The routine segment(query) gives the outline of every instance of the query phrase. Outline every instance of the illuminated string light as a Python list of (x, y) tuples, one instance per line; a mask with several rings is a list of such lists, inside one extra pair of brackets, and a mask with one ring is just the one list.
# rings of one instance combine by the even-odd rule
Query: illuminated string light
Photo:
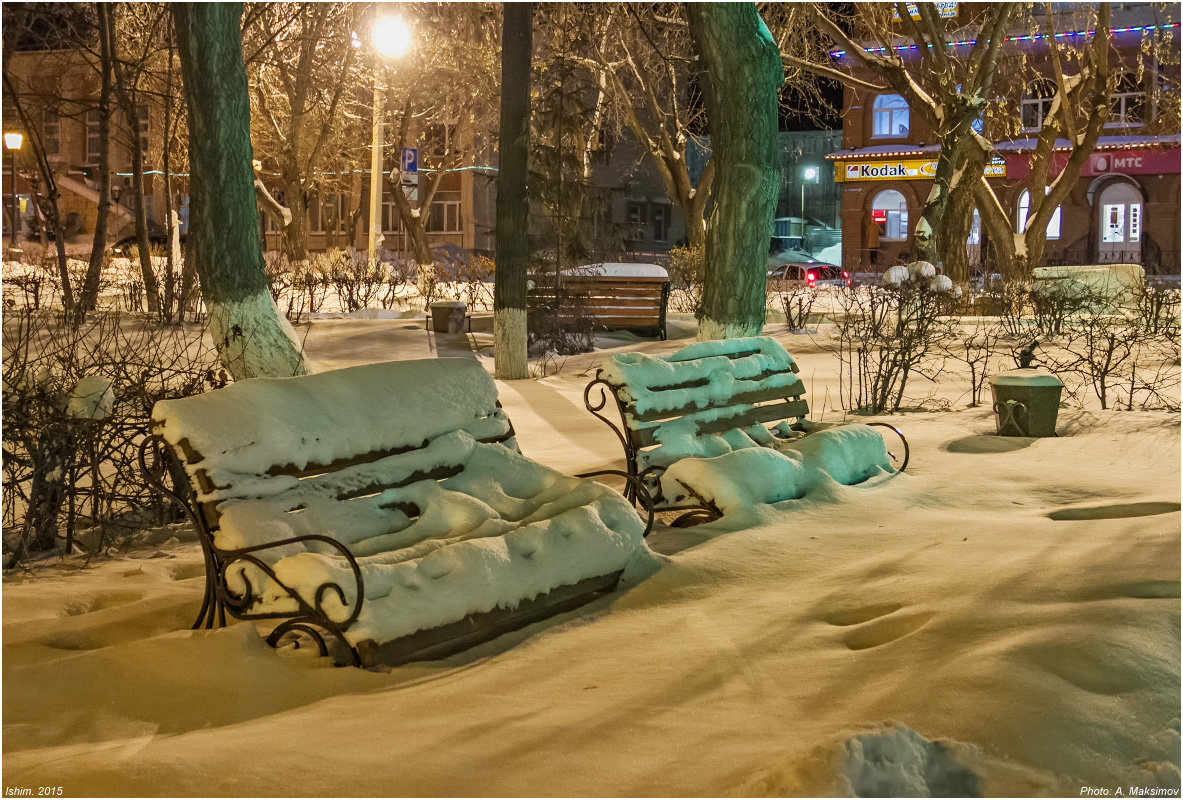
[[(1110, 29), (1110, 35), (1134, 32), (1152, 32), (1156, 30), (1166, 30), (1180, 27), (1179, 21), (1157, 25), (1133, 26)], [(896, 52), (903, 52), (920, 49), (919, 45), (898, 45), (891, 48), (883, 47), (866, 48), (866, 52), (875, 54), (884, 53), (890, 49)], [(1003, 42), (1016, 42), (1039, 41), (1050, 37), (1045, 34), (1027, 34), (1006, 37)], [(1090, 36), (1096, 34), (1095, 30), (1063, 32), (1054, 34), (1054, 38), (1082, 36)], [(946, 47), (951, 48), (974, 45), (977, 41), (972, 39), (952, 42), (947, 43)], [(846, 55), (846, 51), (842, 50), (829, 51), (831, 56), (835, 58), (841, 58)], [(925, 46), (931, 48), (931, 44)]]

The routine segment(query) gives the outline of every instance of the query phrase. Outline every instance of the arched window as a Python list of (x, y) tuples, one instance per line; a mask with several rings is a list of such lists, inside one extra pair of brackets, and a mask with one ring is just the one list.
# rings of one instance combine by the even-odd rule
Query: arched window
[(872, 136), (877, 137), (900, 137), (908, 135), (910, 122), (909, 108), (907, 102), (898, 94), (876, 96), (873, 105), (873, 127)]
[(1144, 113), (1146, 97), (1145, 90), (1135, 74), (1127, 72), (1119, 75), (1111, 103), (1112, 113), (1108, 125), (1140, 125), (1145, 122)]
[(1031, 82), (1026, 88), (1025, 95), (1020, 104), (1020, 113), (1023, 130), (1037, 130), (1043, 127), (1048, 115), (1055, 92), (1055, 83), (1046, 79), (1039, 79)]
[(877, 194), (872, 201), (871, 211), (873, 221), (878, 225), (880, 240), (905, 240), (908, 236), (908, 208), (904, 197), (900, 192), (893, 190), (884, 190)]
[[(1019, 198), (1016, 231), (1021, 232), (1025, 229), (1030, 207), (1030, 196), (1028, 191), (1024, 190)], [(1046, 230), (1046, 240), (1059, 240), (1061, 232), (1061, 207), (1057, 207), (1048, 223)], [(1045, 189), (1045, 194), (1051, 189)]]

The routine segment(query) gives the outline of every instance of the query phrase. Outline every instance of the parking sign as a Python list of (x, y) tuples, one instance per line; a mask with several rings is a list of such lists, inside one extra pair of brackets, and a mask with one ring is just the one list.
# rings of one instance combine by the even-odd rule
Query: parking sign
[(407, 148), (402, 148), (401, 163), (401, 170), (405, 173), (417, 173), (417, 148)]

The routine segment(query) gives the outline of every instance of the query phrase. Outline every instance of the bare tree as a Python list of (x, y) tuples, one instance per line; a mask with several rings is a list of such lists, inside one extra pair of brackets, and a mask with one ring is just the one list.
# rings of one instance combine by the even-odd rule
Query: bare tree
[(494, 308), (494, 349), (496, 376), (502, 379), (528, 378), (526, 311), (526, 294), (528, 197), (527, 192), (533, 6), (529, 3), (516, 3), (506, 6), (502, 32), (501, 77), (502, 87), (500, 111), (498, 193), (496, 216), (496, 262)]
[(201, 277), (203, 295), (210, 310), (210, 333), (223, 363), (236, 379), (263, 375), (286, 376), (305, 373), (305, 365), (292, 330), (280, 316), (270, 293), (264, 270), (255, 197), (250, 134), (250, 104), (247, 79), (243, 64), (241, 29), (242, 5), (231, 3), (179, 3), (172, 6), (188, 110), (192, 208), (189, 252)]

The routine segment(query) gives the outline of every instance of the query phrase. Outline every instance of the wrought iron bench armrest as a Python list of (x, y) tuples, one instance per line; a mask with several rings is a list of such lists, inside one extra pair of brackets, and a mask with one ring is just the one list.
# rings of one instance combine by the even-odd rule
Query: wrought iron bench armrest
[(654, 524), (655, 510), (654, 503), (646, 487), (638, 477), (621, 470), (599, 470), (589, 472), (579, 473), (574, 477), (585, 478), (594, 478), (598, 476), (611, 475), (623, 478), (628, 483), (640, 504), (646, 512), (646, 525), (643, 536), (647, 538)]

